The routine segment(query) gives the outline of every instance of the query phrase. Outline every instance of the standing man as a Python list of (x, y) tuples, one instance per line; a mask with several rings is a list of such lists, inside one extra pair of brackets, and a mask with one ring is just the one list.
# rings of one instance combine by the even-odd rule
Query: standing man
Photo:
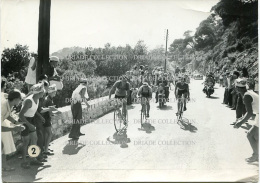
[(237, 91), (243, 96), (243, 101), (245, 105), (247, 112), (242, 119), (237, 122), (234, 126), (234, 128), (238, 128), (255, 114), (254, 123), (247, 133), (247, 137), (252, 148), (253, 152), (252, 156), (251, 157), (246, 159), (247, 162), (253, 162), (258, 161), (258, 151), (259, 135), (258, 130), (259, 132), (259, 98), (258, 94), (257, 94), (251, 90), (247, 90), (246, 86), (247, 82), (247, 78), (240, 78), (242, 79), (237, 79), (236, 84)]
[(88, 97), (87, 88), (87, 79), (81, 79), (80, 84), (73, 92), (72, 94), (72, 98), (71, 109), (73, 117), (73, 122), (72, 128), (68, 137), (77, 140), (82, 135), (86, 135), (82, 133), (80, 131), (80, 122), (82, 122), (82, 107), (81, 103), (83, 102), (87, 105), (88, 109), (90, 106), (87, 101)]

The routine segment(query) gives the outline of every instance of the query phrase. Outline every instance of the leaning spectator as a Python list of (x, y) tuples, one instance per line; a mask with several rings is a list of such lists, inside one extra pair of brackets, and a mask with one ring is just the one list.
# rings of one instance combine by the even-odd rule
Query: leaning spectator
[(27, 83), (28, 89), (29, 92), (31, 87), (31, 86), (35, 84), (36, 84), (36, 62), (34, 57), (31, 57), (30, 62), (28, 68), (27, 74), (25, 79), (25, 83)]
[(9, 93), (7, 99), (1, 99), (1, 132), (2, 152), (2, 166), (3, 166), (2, 170), (5, 171), (11, 171), (15, 170), (14, 168), (9, 166), (6, 161), (6, 155), (10, 154), (16, 151), (15, 145), (13, 140), (12, 131), (21, 131), (25, 129), (23, 126), (19, 125), (14, 125), (18, 123), (14, 118), (10, 116), (12, 108), (20, 103), (21, 99), (21, 94), (19, 91), (15, 90)]
[(251, 146), (253, 153), (251, 157), (246, 159), (247, 162), (253, 162), (258, 161), (258, 153), (259, 133), (259, 97), (256, 93), (251, 90), (247, 90), (246, 87), (247, 82), (246, 78), (245, 78), (237, 80), (236, 86), (238, 91), (243, 97), (243, 101), (245, 104), (247, 112), (245, 116), (235, 124), (234, 128), (238, 128), (244, 123), (248, 120), (255, 114), (254, 123), (252, 127), (249, 130), (247, 134), (247, 137)]
[[(30, 168), (30, 166), (28, 161), (26, 161), (26, 155), (28, 148), (29, 143), (32, 145), (37, 145), (37, 137), (35, 125), (34, 117), (37, 111), (37, 110), (39, 103), (39, 99), (43, 97), (44, 93), (44, 88), (42, 84), (36, 84), (31, 87), (32, 94), (30, 95), (26, 98), (25, 99), (23, 103), (22, 108), (19, 114), (19, 120), (25, 123), (24, 125), (26, 129), (21, 132), (21, 134), (23, 143), (22, 152), (23, 162), (21, 166), (26, 169)], [(43, 165), (43, 163), (38, 161), (36, 158), (32, 158), (32, 160), (30, 163), (32, 165)]]

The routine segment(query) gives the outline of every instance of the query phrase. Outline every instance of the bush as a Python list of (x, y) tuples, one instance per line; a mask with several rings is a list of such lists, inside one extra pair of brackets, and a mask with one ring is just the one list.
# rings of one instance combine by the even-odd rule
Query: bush
[(28, 92), (27, 86), (25, 82), (22, 81), (13, 74), (9, 74), (6, 78), (2, 76), (2, 80), (6, 80), (6, 88), (4, 92), (7, 93), (8, 93), (13, 90), (16, 89), (20, 90), (23, 93), (27, 94)]
[(62, 75), (63, 81), (63, 89), (57, 92), (57, 94), (53, 100), (54, 100), (54, 104), (58, 106), (56, 107), (63, 107), (67, 105), (70, 105), (70, 99), (72, 95), (73, 92), (79, 84), (79, 80), (81, 77), (85, 77), (84, 73), (72, 70), (68, 70)]
[[(85, 74), (83, 72), (72, 70), (68, 70), (62, 75), (63, 81), (63, 89), (60, 91), (58, 91), (56, 97), (54, 98), (54, 102), (57, 107), (62, 107), (68, 105), (70, 105), (70, 99), (74, 90), (77, 88), (80, 83), (80, 78), (86, 78)], [(102, 77), (95, 77), (93, 78), (87, 78), (88, 80), (88, 84), (87, 89), (89, 97), (89, 99), (93, 99), (97, 98), (102, 97), (102, 93), (106, 90), (106, 88), (108, 81)]]

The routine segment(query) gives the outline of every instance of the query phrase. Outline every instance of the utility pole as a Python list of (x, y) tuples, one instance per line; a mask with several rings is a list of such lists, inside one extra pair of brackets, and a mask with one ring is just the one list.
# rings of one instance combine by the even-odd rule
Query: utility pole
[(40, 0), (39, 13), (38, 33), (38, 57), (36, 74), (36, 78), (37, 82), (40, 75), (44, 74), (48, 75), (48, 71), (50, 71), (49, 54), (50, 34), (50, 14), (51, 4), (51, 0)]
[(168, 35), (168, 30), (167, 28), (166, 37), (166, 44), (165, 57), (164, 71), (165, 73), (166, 71), (166, 67), (167, 53), (167, 49)]

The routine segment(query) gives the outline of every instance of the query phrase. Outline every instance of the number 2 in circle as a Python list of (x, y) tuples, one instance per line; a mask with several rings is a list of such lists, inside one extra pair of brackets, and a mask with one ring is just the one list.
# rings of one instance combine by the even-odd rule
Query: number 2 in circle
[(32, 145), (28, 147), (28, 154), (29, 156), (34, 158), (39, 156), (39, 155), (41, 151), (40, 147), (36, 145)]

